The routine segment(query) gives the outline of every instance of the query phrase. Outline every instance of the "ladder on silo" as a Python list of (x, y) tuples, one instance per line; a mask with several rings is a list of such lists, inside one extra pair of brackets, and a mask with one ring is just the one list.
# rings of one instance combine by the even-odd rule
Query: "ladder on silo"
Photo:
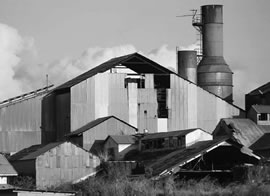
[(196, 43), (199, 43), (198, 48), (194, 49), (197, 51), (197, 64), (198, 62), (198, 65), (201, 60), (203, 56), (202, 38), (202, 27), (201, 14), (196, 12), (198, 11), (196, 10), (192, 10), (193, 12), (192, 24), (195, 29), (197, 30), (196, 37)]

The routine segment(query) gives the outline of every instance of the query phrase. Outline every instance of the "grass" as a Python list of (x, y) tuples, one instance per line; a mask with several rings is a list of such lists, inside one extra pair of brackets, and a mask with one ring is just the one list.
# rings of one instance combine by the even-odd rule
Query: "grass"
[[(224, 185), (219, 184), (216, 180), (206, 177), (200, 180), (176, 180), (171, 177), (164, 178), (158, 181), (154, 181), (148, 178), (144, 177), (134, 180), (129, 179), (124, 170), (114, 170), (110, 168), (110, 172), (106, 172), (105, 175), (90, 178), (84, 181), (74, 185), (72, 184), (64, 184), (58, 187), (51, 187), (47, 190), (68, 191), (74, 191), (78, 192), (80, 196), (153, 196), (218, 196), (263, 196), (270, 195), (270, 167), (260, 166), (254, 166), (245, 170), (245, 181), (236, 182)], [(33, 181), (27, 179), (22, 179), (18, 182), (28, 183)], [(32, 185), (31, 182), (28, 186)]]

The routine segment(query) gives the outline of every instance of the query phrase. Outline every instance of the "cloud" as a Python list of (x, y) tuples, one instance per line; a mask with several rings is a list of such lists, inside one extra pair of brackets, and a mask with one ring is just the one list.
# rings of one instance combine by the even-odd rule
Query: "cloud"
[(20, 66), (16, 69), (15, 78), (23, 83), (26, 88), (30, 89), (34, 89), (42, 87), (40, 86), (45, 86), (45, 77), (48, 73), (49, 81), (50, 83), (56, 86), (69, 80), (84, 72), (89, 70), (98, 65), (112, 58), (123, 55), (132, 53), (136, 51), (135, 47), (131, 45), (124, 45), (108, 48), (100, 48), (102, 47), (89, 48), (86, 50), (79, 56), (75, 58), (68, 58), (68, 57), (49, 63), (37, 64), (39, 65), (28, 63), (21, 63)]
[[(86, 49), (80, 56), (73, 58), (63, 58), (54, 62), (38, 64), (38, 54), (35, 45), (34, 39), (30, 37), (22, 37), (17, 30), (9, 26), (0, 23), (0, 50), (1, 59), (0, 60), (1, 73), (0, 71), (0, 98), (1, 100), (16, 96), (23, 92), (31, 91), (38, 88), (44, 87), (46, 84), (46, 73), (49, 77), (49, 82), (57, 86), (98, 65), (112, 58), (123, 55), (133, 53), (137, 51), (134, 46), (129, 44), (106, 48), (98, 47)], [(232, 69), (234, 72), (234, 91), (235, 103), (243, 107), (244, 94), (249, 90), (252, 85), (255, 88), (257, 84), (249, 81), (248, 87), (244, 88), (248, 82), (246, 76), (248, 73), (248, 69), (242, 69), (241, 66), (236, 66), (241, 62), (229, 62), (233, 65)], [(168, 45), (165, 44), (145, 54), (141, 53), (156, 62), (174, 71), (176, 70), (176, 51), (173, 49), (169, 49)], [(183, 47), (179, 47), (179, 50), (193, 50), (198, 47), (198, 43), (194, 43), (189, 46)]]
[(0, 70), (1, 68), (0, 75), (0, 99), (6, 99), (10, 97), (14, 96), (21, 92), (20, 83), (13, 78), (15, 74), (14, 68), (18, 65), (21, 59), (20, 60), (19, 54), (27, 44), (26, 45), (27, 41), (25, 40), (19, 35), (17, 30), (7, 25), (3, 24), (0, 23)]

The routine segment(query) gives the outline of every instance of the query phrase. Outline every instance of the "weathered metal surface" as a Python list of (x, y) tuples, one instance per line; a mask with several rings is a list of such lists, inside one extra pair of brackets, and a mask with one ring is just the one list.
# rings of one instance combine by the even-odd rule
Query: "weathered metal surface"
[(247, 147), (249, 147), (264, 135), (265, 133), (270, 132), (270, 126), (260, 126), (253, 122), (252, 120), (248, 119), (236, 119), (229, 118), (225, 119), (222, 119), (217, 126), (213, 133), (214, 137), (217, 137), (221, 135), (229, 135), (236, 139), (236, 141), (243, 145)]
[(116, 118), (112, 117), (92, 128), (84, 132), (83, 133), (83, 148), (87, 150), (91, 150), (90, 149), (93, 144), (95, 140), (104, 140), (106, 139), (108, 135), (123, 135), (121, 134), (130, 135), (135, 134), (137, 130), (136, 128), (129, 125)]
[(230, 102), (234, 101), (233, 100), (232, 93), (232, 72), (229, 67), (226, 63), (223, 57), (223, 14), (222, 5), (207, 5), (201, 7), (202, 15), (202, 26), (203, 48), (203, 58), (198, 65), (197, 74), (198, 85), (202, 87), (206, 90), (213, 93), (222, 98)]
[(184, 78), (193, 82), (193, 83), (197, 83), (197, 52), (193, 50), (183, 50), (177, 52), (178, 58), (178, 74)]
[(199, 127), (210, 132), (212, 132), (217, 124), (221, 118), (227, 118), (235, 116), (239, 116), (241, 113), (240, 109), (230, 104), (216, 96), (198, 87), (194, 84), (187, 81), (175, 75), (171, 75), (171, 87), (168, 91), (168, 107), (169, 111), (168, 126), (169, 131), (185, 129)]
[(15, 171), (13, 167), (8, 161), (5, 157), (4, 155), (0, 154), (0, 177), (5, 176), (17, 176), (17, 172)]
[(41, 100), (43, 96), (39, 95), (30, 99), (25, 100), (14, 104), (3, 107), (0, 110), (0, 152), (5, 152), (9, 153), (12, 152), (16, 152), (22, 149), (30, 146), (34, 144), (41, 144), (41, 132), (40, 128), (41, 124)]
[[(11, 157), (12, 161), (12, 164), (16, 164), (19, 166), (23, 166), (28, 161), (34, 161), (34, 164), (30, 165), (33, 173), (32, 173), (36, 178), (36, 184), (37, 188), (44, 188), (52, 186), (58, 185), (75, 180), (94, 172), (96, 168), (100, 162), (98, 158), (81, 148), (69, 142), (59, 142), (57, 143), (53, 143), (43, 146), (45, 145), (36, 146), (35, 149), (18, 153), (19, 155), (14, 154), (14, 157)], [(21, 167), (17, 169), (19, 174), (24, 173), (24, 169)]]

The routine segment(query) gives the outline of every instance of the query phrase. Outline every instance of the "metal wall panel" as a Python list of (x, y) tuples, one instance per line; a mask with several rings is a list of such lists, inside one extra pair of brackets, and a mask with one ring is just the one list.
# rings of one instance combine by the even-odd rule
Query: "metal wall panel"
[(52, 186), (56, 186), (67, 182), (71, 182), (89, 174), (95, 172), (95, 169), (100, 163), (98, 158), (73, 144), (68, 142), (66, 142), (48, 151), (36, 159), (36, 165), (35, 163), (36, 171), (36, 184), (37, 188), (44, 188)]
[(128, 111), (129, 111), (128, 106), (128, 92), (126, 87), (125, 89), (125, 79), (127, 75), (128, 74), (116, 74), (110, 73), (112, 74), (108, 74), (109, 80), (109, 87), (108, 92), (109, 90), (108, 105), (108, 114), (111, 115), (115, 116), (125, 121), (125, 122), (129, 122), (129, 118)]
[(150, 88), (140, 88), (142, 89), (137, 89), (137, 108), (138, 106), (137, 115), (138, 123), (137, 125), (139, 132), (143, 132), (144, 128), (150, 132), (157, 132), (157, 121), (158, 117), (157, 110), (158, 106), (157, 99), (157, 93), (156, 89)]
[(227, 118), (240, 115), (240, 110), (232, 105), (214, 95), (191, 83), (175, 75), (171, 75), (171, 86), (168, 90), (168, 106), (169, 110), (168, 127), (169, 131), (177, 130), (182, 129), (186, 129), (198, 127), (210, 132), (212, 132), (217, 124), (221, 118)]
[(107, 120), (89, 130), (83, 133), (83, 145), (84, 149), (89, 150), (96, 139), (97, 140), (104, 140), (106, 139), (108, 135), (123, 135), (121, 134), (129, 135), (134, 134), (136, 133), (136, 129), (114, 118), (111, 118)]
[(8, 153), (12, 152), (16, 152), (22, 149), (30, 146), (34, 144), (41, 144), (41, 103), (42, 95), (20, 102), (7, 106), (0, 108), (0, 152), (4, 152)]

